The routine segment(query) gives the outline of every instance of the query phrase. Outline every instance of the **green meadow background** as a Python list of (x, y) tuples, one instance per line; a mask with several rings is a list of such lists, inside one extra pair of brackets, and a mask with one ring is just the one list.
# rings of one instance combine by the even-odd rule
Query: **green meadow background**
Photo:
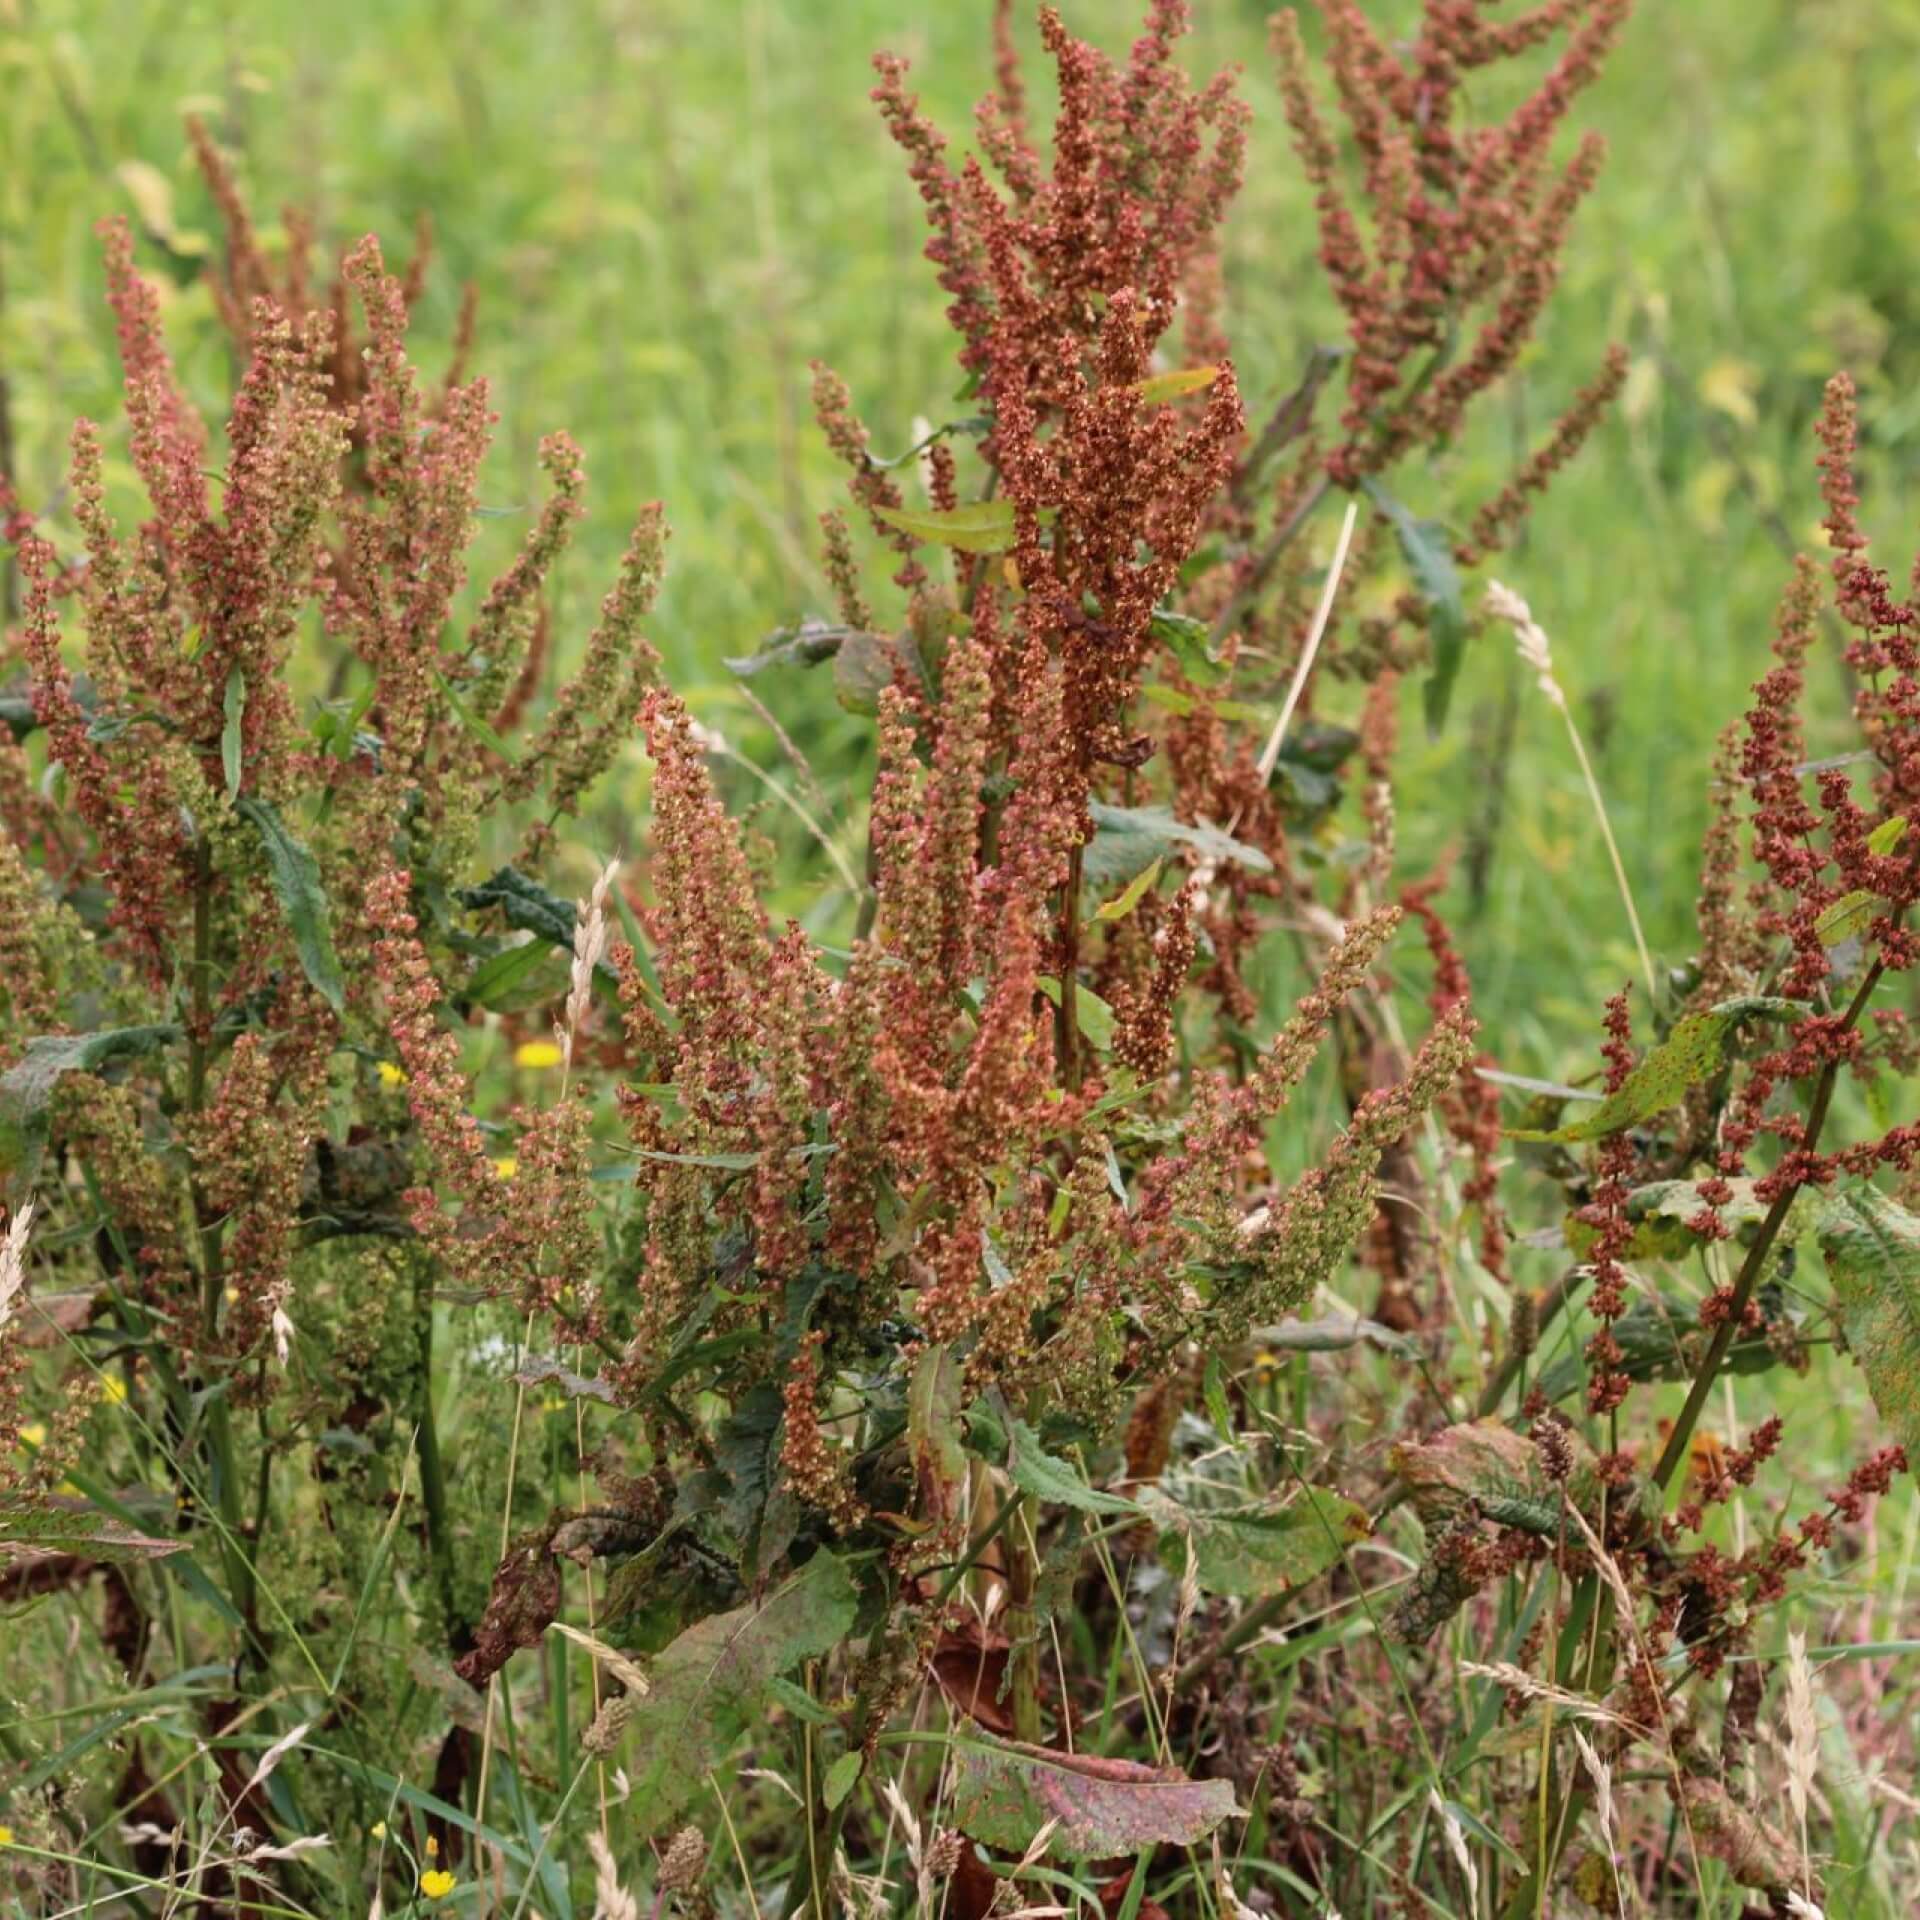
[[(191, 388), (217, 414), (231, 371), (198, 264), (218, 228), (180, 129), (197, 110), (232, 152), (268, 233), (285, 203), (309, 208), (330, 243), (374, 229), (399, 258), (423, 213), (437, 232), (435, 267), (417, 318), (421, 360), (439, 370), (466, 282), (479, 293), (477, 354), (502, 417), (475, 557), (502, 564), (525, 528), (538, 436), (564, 425), (588, 455), (593, 513), (565, 570), (560, 648), (578, 648), (637, 506), (661, 497), (673, 522), (672, 571), (655, 629), (675, 680), (707, 723), (784, 783), (797, 776), (723, 661), (823, 602), (813, 517), (843, 494), (807, 408), (808, 359), (825, 357), (848, 377), (882, 452), (906, 446), (917, 418), (944, 419), (956, 383), (915, 196), (866, 96), (873, 49), (907, 52), (927, 104), (961, 142), (989, 71), (988, 0), (264, 0), (0, 0), (0, 337), (22, 493), (55, 501), (72, 416), (117, 417), (116, 379), (92, 223), (113, 211), (137, 218)], [(1686, 957), (1710, 743), (1762, 668), (1786, 549), (1818, 540), (1810, 425), (1825, 375), (1844, 364), (1860, 379), (1871, 440), (1869, 520), (1904, 574), (1920, 428), (1920, 0), (1642, 0), (1618, 57), (1576, 116), (1609, 137), (1611, 161), (1576, 230), (1559, 299), (1523, 370), (1446, 460), (1397, 482), (1417, 512), (1444, 512), (1485, 495), (1617, 338), (1634, 356), (1625, 403), (1497, 568), (1544, 622), (1596, 757), (1648, 935), (1663, 960)], [(1636, 971), (1616, 893), (1559, 725), (1491, 634), (1470, 658), (1446, 735), (1428, 743), (1410, 712), (1401, 834), (1415, 861), (1467, 843), (1495, 793), (1503, 809), (1477, 902), (1454, 893), (1495, 1048), (1517, 1071), (1563, 1071), (1592, 1053), (1598, 999)], [(1316, 340), (1338, 337), (1314, 264), (1315, 233), (1280, 116), (1255, 0), (1196, 0), (1193, 65), (1240, 64), (1255, 115), (1247, 189), (1229, 228), (1229, 320), (1249, 402), (1272, 404)], [(766, 675), (754, 682), (831, 791), (865, 737), (820, 683)], [(830, 864), (737, 764), (729, 797), (766, 810), (786, 849), (776, 903), (829, 933), (845, 919)], [(639, 838), (646, 766), (632, 751), (583, 826), (577, 855)], [(1136, 0), (1064, 0), (1071, 26), (1119, 51), (1136, 28)], [(1838, 721), (1839, 673), (1819, 670), (1814, 686)], [(844, 807), (823, 824), (855, 846), (860, 822)]]

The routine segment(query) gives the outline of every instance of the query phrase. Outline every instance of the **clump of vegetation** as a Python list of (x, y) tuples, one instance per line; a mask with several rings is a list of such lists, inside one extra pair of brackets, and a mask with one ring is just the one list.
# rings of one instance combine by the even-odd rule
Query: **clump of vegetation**
[[(1177, 60), (1186, 8), (1159, 0), (1117, 63), (1040, 12), (1056, 101), (1041, 139), (1004, 5), (973, 157), (958, 162), (887, 55), (874, 96), (923, 200), (963, 381), (957, 414), (880, 460), (846, 381), (816, 365), (814, 403), (857, 510), (820, 516), (830, 606), (792, 616), (733, 670), (779, 696), (823, 672), (873, 731), (865, 852), (829, 929), (767, 913), (764, 839), (722, 803), (723, 749), (668, 686), (647, 627), (667, 538), (651, 507), (582, 645), (554, 632), (550, 590), (585, 496), (572, 442), (541, 443), (549, 490), (515, 563), (460, 615), (490, 410), (464, 363), (429, 390), (406, 349), (416, 292), (364, 240), (316, 296), (302, 226), (277, 265), (210, 135), (193, 135), (228, 234), (215, 286), (243, 368), (219, 451), (180, 388), (126, 229), (104, 233), (145, 522), (128, 534), (107, 513), (99, 431), (81, 424), (64, 509), (0, 496), (23, 587), (0, 805), (0, 1149), (11, 1221), (0, 1261), (0, 1598), (23, 1618), (65, 1622), (109, 1684), (77, 1735), (8, 1728), (4, 1874), (32, 1910), (110, 1901), (324, 1914), (446, 1903), (518, 1914), (756, 1913), (1449, 1913), (1815, 1911), (1838, 1866), (1861, 1903), (1880, 1897), (1889, 1851), (1819, 1801), (1819, 1679), (1797, 1634), (1778, 1701), (1758, 1659), (1810, 1580), (1845, 1564), (1920, 1434), (1920, 1131), (1875, 1108), (1879, 1077), (1914, 1065), (1894, 988), (1912, 964), (1920, 615), (1871, 563), (1857, 517), (1851, 387), (1836, 379), (1821, 428), (1833, 594), (1861, 747), (1810, 767), (1799, 711), (1829, 592), (1815, 562), (1796, 567), (1751, 714), (1727, 733), (1701, 879), (1699, 953), (1610, 1000), (1598, 1091), (1503, 1075), (1443, 911), (1449, 874), (1399, 871), (1395, 791), (1405, 690), (1441, 730), (1466, 647), (1507, 628), (1568, 726), (1610, 849), (1602, 793), (1530, 608), (1484, 570), (1620, 391), (1622, 353), (1569, 381), (1561, 416), (1495, 493), (1423, 518), (1401, 501), (1534, 337), (1601, 149), (1555, 143), (1626, 21), (1627, 0), (1551, 0), (1497, 23), (1465, 0), (1429, 0), (1404, 44), (1346, 0), (1318, 7), (1341, 140), (1292, 12), (1272, 26), (1282, 97), (1348, 337), (1249, 422), (1223, 326), (1217, 245), (1258, 132), (1229, 75), (1195, 86)], [(1845, 1344), (1886, 1424), (1840, 1484), (1749, 1511), (1788, 1435), (1781, 1415), (1716, 1440), (1703, 1423), (1732, 1376), (1835, 1366)], [(652, 767), (644, 846), (601, 848), (574, 902), (566, 825), (635, 733)], [(1530, 73), (1504, 120), (1469, 118), (1478, 73)], [(819, 835), (798, 747), (790, 813)]]

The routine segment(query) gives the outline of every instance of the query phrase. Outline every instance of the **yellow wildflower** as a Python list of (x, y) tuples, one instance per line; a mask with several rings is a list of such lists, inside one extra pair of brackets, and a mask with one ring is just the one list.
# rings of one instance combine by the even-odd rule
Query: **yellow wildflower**
[(456, 1883), (455, 1875), (443, 1869), (430, 1869), (422, 1873), (420, 1880), (420, 1890), (427, 1899), (435, 1901), (442, 1899), (451, 1892)]
[(369, 1830), (372, 1838), (384, 1840), (387, 1834), (387, 1829), (385, 1821), (376, 1821)]
[(23, 1425), (19, 1430), (19, 1438), (25, 1444), (37, 1450), (45, 1445), (47, 1434), (45, 1424), (37, 1421)]
[(10, 1826), (0, 1824), (0, 1850), (9, 1847), (14, 1843), (14, 1832)]
[(563, 1057), (561, 1046), (550, 1040), (530, 1040), (523, 1043), (516, 1048), (513, 1058), (516, 1065), (524, 1068), (545, 1069), (561, 1064)]
[(101, 1376), (98, 1389), (100, 1399), (107, 1405), (116, 1406), (124, 1403), (128, 1396), (128, 1389), (124, 1380), (116, 1375), (106, 1374)]
[(517, 1156), (508, 1155), (495, 1158), (492, 1162), (495, 1173), (503, 1180), (512, 1180), (517, 1172)]
[(393, 1062), (382, 1060), (377, 1063), (376, 1070), (379, 1081), (382, 1086), (391, 1089), (403, 1086), (408, 1083), (408, 1076), (402, 1068)]

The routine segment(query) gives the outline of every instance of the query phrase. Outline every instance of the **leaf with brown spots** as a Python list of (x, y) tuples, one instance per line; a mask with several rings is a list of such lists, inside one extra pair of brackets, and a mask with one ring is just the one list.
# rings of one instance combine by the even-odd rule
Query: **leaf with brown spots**
[(1065, 1858), (1100, 1858), (1132, 1853), (1152, 1844), (1192, 1845), (1239, 1812), (1231, 1783), (1223, 1780), (1195, 1781), (1175, 1768), (1161, 1769), (1126, 1760), (1067, 1753), (1028, 1744), (961, 1735), (952, 1742), (955, 1765), (955, 1819), (962, 1831), (990, 1846), (1023, 1851), (1049, 1822), (1057, 1822), (1049, 1849)]
[(1550, 1537), (1559, 1530), (1559, 1492), (1545, 1475), (1532, 1443), (1494, 1418), (1448, 1427), (1425, 1441), (1400, 1443), (1390, 1453), (1391, 1466), (1408, 1488), (1421, 1518), (1430, 1524), (1450, 1522), (1472, 1509), (1498, 1524)]
[(75, 1556), (96, 1564), (162, 1558), (184, 1551), (186, 1540), (149, 1536), (80, 1502), (56, 1497), (42, 1500), (13, 1496), (0, 1498), (0, 1561), (29, 1564)]
[(1807, 1011), (1800, 1003), (1763, 996), (1749, 996), (1728, 1001), (1678, 1020), (1667, 1038), (1648, 1052), (1619, 1087), (1583, 1118), (1552, 1130), (1516, 1129), (1508, 1134), (1514, 1140), (1570, 1144), (1602, 1138), (1655, 1116), (1683, 1100), (1691, 1088), (1713, 1078), (1726, 1063), (1736, 1034), (1745, 1023), (1761, 1018), (1795, 1021)]
[(1246, 1506), (1220, 1509), (1178, 1508), (1169, 1501), (1156, 1503), (1156, 1512), (1165, 1524), (1161, 1546), (1175, 1570), (1183, 1567), (1189, 1541), (1201, 1588), (1216, 1595), (1258, 1599), (1302, 1585), (1338, 1563), (1344, 1549), (1368, 1536), (1372, 1525), (1365, 1508), (1328, 1489), (1310, 1488), (1303, 1497), (1283, 1506)]
[(743, 1735), (763, 1720), (772, 1683), (803, 1660), (830, 1653), (854, 1627), (859, 1597), (846, 1565), (821, 1550), (762, 1602), (703, 1619), (680, 1634), (654, 1658), (650, 1669), (651, 1693), (636, 1703), (629, 1725), (632, 1785), (623, 1816), (643, 1834), (656, 1833), (681, 1814)]
[[(1702, 1776), (1686, 1777), (1669, 1791), (1678, 1793), (1693, 1837), (1702, 1853), (1723, 1863), (1739, 1884), (1778, 1895), (1803, 1891), (1809, 1881), (1808, 1869), (1796, 1846), (1779, 1830), (1738, 1802), (1719, 1781)], [(1816, 1902), (1822, 1897), (1817, 1879), (1812, 1882)]]

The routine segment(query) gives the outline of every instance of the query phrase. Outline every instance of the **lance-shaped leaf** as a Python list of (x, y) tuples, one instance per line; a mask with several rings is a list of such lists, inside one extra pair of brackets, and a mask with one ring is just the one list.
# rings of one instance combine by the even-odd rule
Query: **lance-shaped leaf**
[(1215, 1595), (1259, 1599), (1292, 1589), (1325, 1572), (1339, 1560), (1344, 1549), (1369, 1535), (1371, 1524), (1366, 1509), (1328, 1489), (1310, 1488), (1303, 1497), (1286, 1506), (1246, 1506), (1218, 1509), (1188, 1508), (1163, 1499), (1154, 1503), (1155, 1517), (1163, 1522), (1161, 1549), (1176, 1570), (1183, 1567), (1190, 1544), (1200, 1587)]
[(470, 735), (507, 764), (513, 764), (514, 756), (511, 748), (490, 722), (470, 706), (456, 686), (443, 675), (435, 672), (434, 680), (452, 712)]
[(1126, 883), (1156, 860), (1165, 858), (1177, 847), (1188, 847), (1212, 863), (1232, 862), (1260, 872), (1271, 871), (1271, 861), (1260, 849), (1239, 841), (1213, 825), (1181, 822), (1166, 808), (1129, 808), (1096, 801), (1089, 806), (1096, 833), (1082, 851), (1082, 884), (1099, 893)]
[(1161, 861), (1157, 858), (1132, 880), (1121, 893), (1098, 908), (1093, 917), (1096, 922), (1110, 924), (1124, 919), (1131, 914), (1159, 877)]
[(1009, 1442), (1008, 1471), (1015, 1484), (1045, 1504), (1063, 1505), (1094, 1514), (1131, 1515), (1142, 1511), (1135, 1501), (1093, 1488), (1078, 1467), (1045, 1452), (1037, 1432), (1018, 1417), (1009, 1415), (1005, 1423)]
[[(1075, 997), (1075, 1022), (1078, 1033), (1099, 1051), (1109, 1051), (1112, 1046), (1117, 1020), (1110, 1004), (1085, 986), (1076, 984)], [(1056, 1007), (1061, 1003), (1061, 989), (1059, 980), (1050, 974), (1036, 977), (1035, 986)]]
[(1869, 852), (1880, 857), (1888, 856), (1896, 850), (1904, 838), (1909, 822), (1905, 815), (1891, 817), (1881, 823), (1868, 835), (1866, 844)]
[(1229, 668), (1212, 652), (1210, 624), (1192, 616), (1165, 609), (1154, 612), (1150, 622), (1150, 634), (1168, 647), (1184, 677), (1197, 688), (1216, 687), (1228, 677)]
[[(1633, 1381), (1690, 1379), (1706, 1346), (1696, 1304), (1676, 1293), (1654, 1292), (1639, 1297), (1611, 1329), (1621, 1357), (1611, 1367)], [(1578, 1350), (1561, 1355), (1540, 1371), (1537, 1387), (1547, 1401), (1557, 1403), (1585, 1385), (1589, 1368)], [(1741, 1376), (1766, 1371), (1781, 1363), (1779, 1353), (1764, 1335), (1736, 1338), (1723, 1363), (1725, 1372)]]
[(1135, 390), (1141, 402), (1147, 404), (1163, 403), (1211, 388), (1219, 376), (1220, 369), (1216, 364), (1197, 367), (1170, 371), (1149, 377), (1135, 384)]
[(1854, 889), (1831, 903), (1816, 917), (1815, 930), (1822, 944), (1830, 948), (1863, 935), (1878, 915), (1888, 910), (1888, 904), (1881, 895), (1869, 889)]
[(1835, 1199), (1820, 1224), (1819, 1238), (1847, 1342), (1861, 1366), (1873, 1404), (1912, 1458), (1920, 1459), (1920, 1218), (1869, 1187)]
[(1731, 1000), (1678, 1021), (1667, 1038), (1644, 1057), (1619, 1088), (1583, 1117), (1553, 1130), (1525, 1129), (1511, 1132), (1512, 1139), (1568, 1144), (1585, 1142), (1624, 1130), (1679, 1103), (1691, 1088), (1713, 1077), (1726, 1064), (1729, 1044), (1740, 1025), (1756, 1018), (1798, 1019), (1806, 1010), (1798, 1003), (1778, 998), (1751, 996)]
[(167, 1557), (185, 1550), (186, 1540), (151, 1536), (72, 1500), (57, 1499), (41, 1502), (10, 1496), (0, 1500), (0, 1562), (22, 1563), (67, 1556), (99, 1562), (123, 1563)]
[[(576, 922), (575, 902), (558, 896), (509, 866), (502, 868), (480, 886), (460, 890), (456, 896), (462, 905), (474, 910), (498, 909), (511, 927), (531, 933), (571, 954)], [(595, 985), (608, 989), (618, 989), (618, 975), (604, 959), (595, 965)]]
[(230, 671), (224, 694), (223, 708), (224, 720), (221, 741), (221, 751), (226, 793), (230, 801), (238, 795), (242, 777), (243, 722), (246, 699), (246, 682), (243, 668), (236, 663)]
[(309, 850), (288, 831), (272, 805), (249, 795), (235, 802), (235, 811), (257, 830), (267, 857), (269, 875), (287, 921), (301, 965), (310, 983), (339, 1017), (345, 1014), (345, 985), (331, 935), (330, 917), (318, 866)]
[(960, 1830), (984, 1844), (1016, 1852), (1026, 1849), (1043, 1827), (1056, 1822), (1049, 1850), (1065, 1858), (1114, 1857), (1159, 1844), (1191, 1846), (1239, 1812), (1231, 1783), (1221, 1780), (1196, 1781), (1175, 1769), (1160, 1769), (1121, 1759), (1069, 1753), (972, 1734), (955, 1738), (954, 1815)]
[(1008, 551), (1014, 546), (1015, 510), (1012, 499), (1001, 499), (968, 503), (946, 510), (875, 508), (877, 517), (917, 542), (937, 544), (966, 553), (990, 554)]
[(652, 1661), (650, 1695), (636, 1703), (631, 1720), (633, 1788), (626, 1812), (642, 1833), (654, 1833), (676, 1818), (704, 1787), (708, 1773), (726, 1759), (740, 1737), (762, 1718), (772, 1682), (803, 1660), (828, 1653), (852, 1629), (857, 1609), (856, 1590), (844, 1564), (823, 1550), (763, 1602), (704, 1619), (680, 1634)]
[(1443, 727), (1464, 651), (1467, 627), (1463, 587), (1449, 534), (1438, 522), (1417, 520), (1405, 506), (1370, 479), (1363, 483), (1371, 501), (1389, 520), (1427, 612), (1433, 663), (1423, 691), (1428, 732), (1436, 735)]

